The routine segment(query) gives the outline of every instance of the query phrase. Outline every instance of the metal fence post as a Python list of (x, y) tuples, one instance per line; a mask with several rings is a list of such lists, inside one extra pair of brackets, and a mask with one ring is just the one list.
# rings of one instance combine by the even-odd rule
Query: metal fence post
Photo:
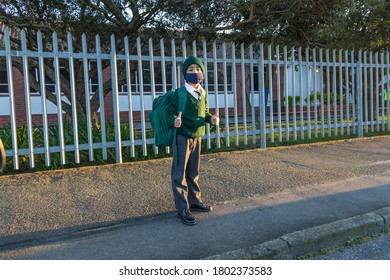
[(117, 64), (117, 56), (116, 49), (115, 36), (111, 34), (111, 55), (110, 53), (111, 59), (111, 70), (112, 90), (113, 106), (115, 133), (116, 163), (122, 163), (122, 152), (121, 129), (120, 124), (119, 101), (118, 93)]
[(7, 80), (9, 87), (9, 98), (10, 104), (9, 102), (11, 114), (10, 119), (12, 135), (13, 158), (14, 162), (14, 169), (17, 170), (19, 169), (18, 148), (17, 136), (16, 119), (15, 102), (14, 95), (15, 95), (13, 82), (12, 65), (11, 42), (9, 31), (8, 29), (5, 29), (4, 34), (6, 54), (6, 62), (7, 76)]
[(86, 120), (87, 128), (88, 142), (89, 156), (89, 160), (92, 161), (94, 160), (93, 139), (92, 130), (91, 110), (90, 103), (89, 74), (89, 67), (88, 54), (87, 39), (86, 34), (82, 34), (82, 46), (83, 56), (82, 58), (84, 74), (84, 84), (85, 102)]
[(265, 99), (265, 86), (264, 81), (265, 77), (264, 72), (264, 46), (262, 43), (260, 46), (260, 53), (258, 70), (259, 82), (259, 114), (260, 114), (259, 118), (260, 124), (259, 123), (260, 129), (260, 147), (262, 148), (266, 148), (266, 111), (267, 105)]
[(96, 46), (96, 52), (97, 58), (96, 62), (97, 64), (98, 86), (99, 101), (100, 117), (100, 126), (102, 142), (102, 154), (103, 160), (107, 160), (107, 149), (106, 128), (106, 124), (104, 100), (103, 78), (102, 59), (101, 48), (100, 37), (98, 34), (95, 38)]
[(76, 103), (76, 93), (74, 63), (74, 56), (73, 49), (72, 36), (69, 32), (67, 35), (68, 48), (69, 72), (70, 87), (71, 95), (72, 116), (73, 130), (74, 135), (73, 137), (74, 141), (75, 163), (78, 164), (80, 163), (80, 154), (78, 126), (77, 106)]
[(37, 31), (38, 51), (38, 66), (39, 72), (40, 90), (42, 109), (43, 134), (44, 140), (45, 158), (45, 162), (46, 166), (50, 166), (50, 150), (48, 122), (47, 112), (46, 91), (46, 82), (45, 71), (44, 54), (42, 34), (41, 31)]
[(57, 98), (57, 110), (58, 128), (58, 132), (60, 151), (61, 164), (64, 165), (66, 162), (65, 152), (64, 129), (63, 123), (62, 100), (61, 84), (60, 77), (60, 66), (59, 57), (58, 44), (57, 33), (54, 32), (52, 35), (53, 44), (54, 62), (55, 85), (55, 91)]
[(29, 158), (30, 164), (30, 168), (34, 168), (35, 166), (34, 144), (33, 140), (32, 123), (30, 92), (29, 72), (28, 65), (28, 51), (27, 46), (26, 31), (22, 30), (21, 34), (22, 52), (23, 58), (22, 56), (23, 62), (23, 72), (25, 88), (25, 98), (26, 116), (26, 120), (27, 132), (29, 152), (30, 160)]
[(363, 136), (363, 119), (362, 100), (363, 96), (362, 89), (362, 66), (361, 62), (362, 54), (362, 50), (360, 50), (358, 56), (358, 62), (356, 66), (357, 80), (356, 94), (357, 98), (357, 107), (358, 131), (358, 138), (362, 138)]

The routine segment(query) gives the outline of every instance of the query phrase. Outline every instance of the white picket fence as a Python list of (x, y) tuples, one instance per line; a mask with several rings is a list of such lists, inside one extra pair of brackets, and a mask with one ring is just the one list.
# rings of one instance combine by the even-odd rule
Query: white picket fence
[[(95, 37), (96, 47), (95, 52), (88, 52), (86, 35), (82, 37), (84, 51), (75, 53), (72, 47), (72, 35), (68, 33), (68, 43), (58, 42), (57, 35), (53, 33), (50, 51), (43, 51), (48, 42), (43, 41), (41, 32), (37, 34), (38, 47), (35, 51), (27, 49), (25, 32), (20, 33), (21, 49), (12, 49), (9, 31), (4, 30), (4, 49), (0, 49), (0, 60), (5, 62), (0, 69), (0, 117), (8, 117), (13, 147), (6, 147), (7, 156), (12, 158), (14, 169), (19, 169), (21, 156), (28, 156), (30, 168), (35, 167), (35, 155), (44, 155), (46, 165), (50, 167), (52, 154), (60, 155), (60, 165), (71, 161), (65, 155), (74, 153), (74, 163), (80, 163), (80, 152), (88, 151), (88, 161), (94, 161), (96, 151), (101, 152), (104, 161), (108, 158), (108, 150), (115, 151), (115, 160), (119, 163), (123, 162), (123, 148), (134, 158), (137, 154), (136, 147), (141, 147), (142, 156), (169, 152), (168, 146), (162, 151), (155, 147), (148, 149), (154, 143), (147, 117), (153, 99), (171, 88), (182, 86), (181, 69), (182, 63), (188, 55), (196, 55), (203, 60), (207, 73), (203, 86), (208, 93), (210, 111), (220, 112), (221, 124), (214, 129), (206, 125), (208, 131), (204, 137), (207, 149), (233, 146), (250, 145), (266, 148), (268, 143), (324, 137), (331, 138), (340, 135), (354, 135), (361, 137), (370, 132), (390, 131), (390, 102), (384, 98), (384, 93), (389, 91), (390, 63), (389, 52), (374, 53), (365, 51), (331, 50), (257, 45), (253, 44), (248, 46), (227, 42), (222, 43), (170, 41), (170, 50), (166, 49), (166, 42), (161, 38), (158, 50), (150, 38), (147, 46), (143, 46), (139, 37), (135, 44), (136, 53), (131, 55), (128, 37), (124, 39), (123, 51), (117, 52), (116, 37), (111, 36), (111, 49), (109, 53), (101, 52), (99, 36)], [(93, 141), (93, 125), (90, 99), (95, 94), (99, 95), (100, 104), (106, 103), (102, 91), (104, 80), (102, 74), (105, 70), (101, 64), (109, 60), (112, 97), (111, 103), (114, 123), (114, 139), (108, 140), (104, 105), (99, 110), (101, 123), (100, 132), (101, 141)], [(17, 104), (13, 70), (15, 62), (22, 63), (25, 102), (24, 107), (28, 140), (28, 147), (20, 147), (17, 138)], [(87, 140), (80, 142), (76, 103), (76, 92), (74, 87), (75, 71), (72, 67), (76, 60), (83, 61), (87, 120), (86, 130)], [(72, 141), (65, 141), (64, 128), (65, 116), (60, 102), (55, 104), (47, 100), (45, 90), (50, 85), (57, 99), (72, 105)], [(60, 79), (61, 65), (65, 60), (69, 67), (71, 95), (69, 99), (62, 94), (63, 83)], [(42, 115), (43, 144), (34, 143), (34, 125), (32, 120), (35, 115)], [(31, 61), (35, 61), (37, 65), (35, 78), (40, 84), (40, 92), (32, 92), (29, 85), (34, 76), (28, 74)], [(45, 59), (53, 62), (56, 80), (45, 84)], [(50, 144), (51, 131), (47, 116), (55, 114), (57, 122), (56, 129), (58, 144)], [(118, 71), (126, 71), (126, 83), (118, 85)], [(91, 64), (96, 65), (98, 75), (92, 80), (88, 70)], [(128, 128), (129, 134), (123, 137), (123, 124)], [(127, 118), (120, 117), (122, 112), (128, 112)], [(60, 50), (58, 44), (67, 46)]]

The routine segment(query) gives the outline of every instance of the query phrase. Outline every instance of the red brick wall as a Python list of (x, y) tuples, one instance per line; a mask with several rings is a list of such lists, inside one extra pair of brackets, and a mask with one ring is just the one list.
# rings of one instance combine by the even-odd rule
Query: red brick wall
[[(20, 126), (27, 123), (26, 110), (26, 101), (24, 89), (24, 79), (22, 73), (21, 74), (17, 68), (13, 68), (12, 73), (13, 78), (14, 96), (14, 105), (15, 109), (16, 125)], [(4, 125), (11, 125), (10, 116), (0, 116), (0, 127), (4, 127)], [(41, 125), (43, 122), (42, 115), (32, 115), (32, 121), (34, 124)], [(57, 114), (48, 114), (48, 123), (53, 124), (57, 123)]]

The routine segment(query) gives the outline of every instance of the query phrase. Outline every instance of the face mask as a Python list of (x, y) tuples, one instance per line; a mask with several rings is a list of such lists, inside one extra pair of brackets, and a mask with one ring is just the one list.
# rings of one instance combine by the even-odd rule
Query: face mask
[(197, 72), (199, 73), (186, 73), (186, 75), (185, 79), (188, 83), (197, 84), (203, 81), (204, 77), (202, 72)]

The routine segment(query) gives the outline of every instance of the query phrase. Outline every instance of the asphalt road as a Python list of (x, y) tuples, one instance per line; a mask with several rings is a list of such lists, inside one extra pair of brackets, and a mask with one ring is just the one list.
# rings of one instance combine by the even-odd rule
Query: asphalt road
[(344, 246), (333, 250), (323, 255), (313, 258), (313, 260), (390, 260), (390, 233), (385, 233), (385, 234), (378, 236), (373, 237), (367, 240), (362, 241), (362, 243), (356, 244), (352, 244), (349, 246)]

